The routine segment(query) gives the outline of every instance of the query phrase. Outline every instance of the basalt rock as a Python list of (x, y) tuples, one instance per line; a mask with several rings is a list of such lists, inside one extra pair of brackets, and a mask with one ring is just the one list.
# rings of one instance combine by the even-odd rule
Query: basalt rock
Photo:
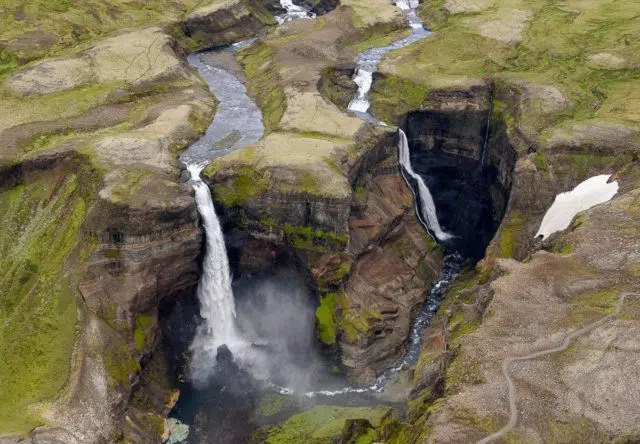
[(293, 3), (300, 6), (304, 7), (318, 15), (322, 15), (336, 8), (339, 4), (339, 0), (294, 0)]
[(257, 0), (232, 0), (222, 3), (218, 3), (198, 9), (189, 14), (181, 26), (182, 32), (193, 41), (198, 48), (204, 48), (227, 45), (247, 38), (259, 32), (267, 25), (277, 24), (272, 15), (265, 7), (273, 6), (271, 2), (261, 2)]

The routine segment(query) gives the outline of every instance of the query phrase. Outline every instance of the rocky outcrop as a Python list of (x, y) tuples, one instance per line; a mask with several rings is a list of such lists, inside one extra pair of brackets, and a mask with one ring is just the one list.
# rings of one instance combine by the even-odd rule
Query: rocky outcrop
[(402, 118), (408, 139), (413, 169), (423, 176), (434, 200), (440, 225), (455, 236), (448, 244), (450, 248), (460, 251), (471, 257), (482, 258), (486, 248), (500, 224), (505, 213), (512, 184), (512, 174), (516, 160), (516, 153), (507, 138), (503, 137), (504, 129), (499, 116), (492, 115), (493, 98), (491, 83), (483, 86), (429, 92), (420, 111), (411, 112)]
[(227, 45), (251, 37), (260, 31), (267, 25), (276, 25), (273, 15), (262, 4), (269, 6), (269, 2), (262, 2), (258, 0), (226, 0), (226, 1), (213, 3), (212, 5), (199, 8), (189, 14), (181, 25), (181, 32), (192, 40), (193, 44), (199, 48), (206, 48)]
[(349, 376), (362, 383), (371, 383), (378, 372), (387, 368), (402, 356), (414, 313), (422, 304), (432, 284), (438, 280), (442, 263), (442, 252), (417, 221), (411, 193), (392, 162), (393, 172), (369, 177), (361, 197), (364, 201), (363, 209), (352, 213), (350, 220), (350, 252), (356, 256), (345, 289), (346, 303), (338, 317), (340, 334), (339, 341), (343, 364)]
[(327, 13), (335, 9), (339, 5), (339, 0), (296, 0), (292, 2), (297, 5), (302, 6), (315, 13), (318, 15), (322, 15)]

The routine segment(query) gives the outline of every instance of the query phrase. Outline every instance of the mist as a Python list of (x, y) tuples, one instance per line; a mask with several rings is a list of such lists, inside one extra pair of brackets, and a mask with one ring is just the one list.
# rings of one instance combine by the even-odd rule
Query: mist
[[(303, 280), (286, 269), (267, 275), (255, 275), (241, 278), (234, 282), (233, 289), (236, 308), (236, 317), (235, 322), (239, 340), (226, 344), (232, 355), (233, 363), (253, 378), (277, 389), (292, 393), (301, 393), (312, 390), (320, 375), (326, 374), (325, 365), (321, 359), (316, 346), (315, 335), (315, 305), (312, 294), (306, 286)], [(194, 343), (192, 347), (193, 358), (191, 364), (190, 378), (196, 386), (203, 387), (213, 379), (220, 379), (220, 363), (216, 356), (222, 343), (214, 339), (210, 344)]]

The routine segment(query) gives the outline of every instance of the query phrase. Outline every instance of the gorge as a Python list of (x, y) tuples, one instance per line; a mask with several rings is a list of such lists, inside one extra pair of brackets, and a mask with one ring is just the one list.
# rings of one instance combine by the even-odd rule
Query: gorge
[(609, 0), (588, 5), (572, 0), (555, 5), (522, 2), (343, 0), (204, 0), (50, 3), (28, 0), (22, 5), (0, 5), (0, 216), (3, 275), (0, 279), (0, 442), (266, 442), (272, 444), (303, 442), (634, 442), (640, 432), (637, 421), (638, 235), (639, 152), (637, 7)]

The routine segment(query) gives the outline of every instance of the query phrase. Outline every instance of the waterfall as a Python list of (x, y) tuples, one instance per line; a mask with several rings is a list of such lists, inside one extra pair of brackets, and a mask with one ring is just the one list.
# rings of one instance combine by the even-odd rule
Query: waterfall
[(191, 175), (191, 179), (194, 190), (197, 207), (202, 219), (206, 237), (206, 250), (203, 265), (203, 273), (198, 286), (197, 293), (200, 304), (200, 313), (204, 321), (199, 327), (192, 345), (193, 354), (192, 373), (195, 381), (205, 382), (209, 375), (214, 364), (217, 348), (225, 343), (232, 351), (244, 342), (237, 331), (235, 323), (235, 305), (233, 292), (231, 284), (232, 281), (223, 233), (216, 213), (208, 186), (201, 180), (200, 176), (203, 166), (198, 164), (188, 164), (187, 168)]
[[(422, 222), (427, 225), (427, 228), (432, 231), (438, 240), (445, 241), (452, 238), (453, 236), (443, 231), (439, 224), (436, 212), (435, 204), (432, 196), (422, 177), (413, 170), (410, 160), (409, 144), (405, 132), (399, 128), (399, 162), (405, 172), (417, 182), (418, 186), (418, 195), (420, 199), (420, 211), (417, 210), (418, 215)], [(410, 183), (407, 181), (409, 187), (413, 189)]]
[(348, 105), (348, 110), (366, 113), (371, 105), (368, 99), (368, 95), (372, 85), (373, 79), (373, 73), (362, 67), (357, 69), (355, 77), (353, 79), (358, 86), (357, 94)]
[(298, 19), (311, 19), (315, 18), (315, 14), (307, 10), (303, 7), (294, 4), (292, 0), (280, 0), (280, 4), (282, 8), (286, 11), (284, 15), (276, 17), (277, 22), (280, 24), (293, 20)]

